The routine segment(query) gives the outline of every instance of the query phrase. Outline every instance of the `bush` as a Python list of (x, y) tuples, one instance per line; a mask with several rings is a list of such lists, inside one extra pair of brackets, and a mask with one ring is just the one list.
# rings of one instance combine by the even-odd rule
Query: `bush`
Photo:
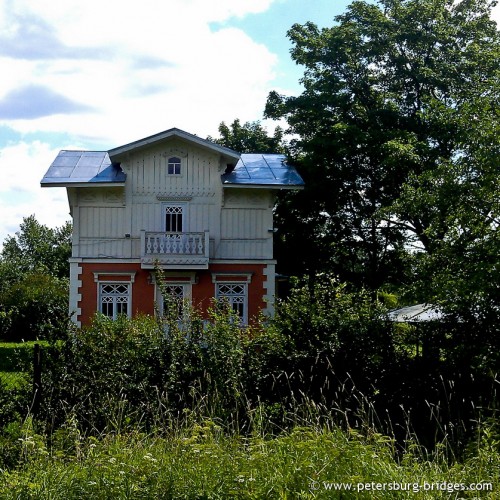
[(181, 324), (168, 318), (139, 317), (131, 320), (124, 316), (115, 321), (98, 314), (89, 327), (70, 332), (64, 341), (52, 343), (45, 353), (44, 381), (44, 415), (54, 429), (74, 415), (86, 430), (122, 429), (126, 425), (139, 423), (148, 429), (167, 425), (171, 419), (201, 403), (205, 412), (217, 413), (218, 418), (228, 414), (237, 406), (241, 394), (242, 362), (243, 353), (240, 337), (241, 331), (230, 314), (214, 310), (209, 321), (205, 323), (192, 311), (187, 322)]
[(8, 341), (17, 341), (41, 339), (45, 338), (49, 331), (52, 335), (66, 328), (66, 324), (68, 317), (68, 280), (54, 277), (48, 274), (38, 273), (30, 273), (23, 276), (20, 281), (14, 283), (4, 289), (0, 297), (0, 308), (4, 309), (0, 313), (0, 337)]

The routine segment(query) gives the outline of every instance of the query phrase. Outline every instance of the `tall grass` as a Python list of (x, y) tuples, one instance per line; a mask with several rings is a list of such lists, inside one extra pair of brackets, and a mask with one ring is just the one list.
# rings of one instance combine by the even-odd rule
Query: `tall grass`
[[(66, 338), (51, 342), (44, 348), (43, 397), (39, 413), (20, 422), (18, 405), (7, 412), (12, 421), (0, 428), (0, 465), (4, 498), (320, 498), (352, 498), (352, 490), (334, 493), (325, 486), (331, 483), (393, 485), (393, 490), (358, 491), (356, 498), (450, 498), (445, 481), (465, 484), (485, 481), (497, 486), (500, 467), (498, 422), (495, 418), (497, 375), (469, 370), (437, 358), (409, 357), (394, 345), (390, 325), (380, 319), (379, 312), (367, 298), (348, 294), (343, 287), (332, 288), (328, 282), (311, 300), (308, 289), (285, 306), (273, 321), (243, 330), (229, 311), (214, 306), (208, 323), (192, 311), (179, 324), (177, 307), (172, 307), (172, 316), (113, 321), (99, 316), (88, 329), (69, 331)], [(443, 484), (445, 489), (414, 491), (424, 484)], [(0, 402), (10, 398), (0, 385)], [(472, 492), (464, 491), (457, 498), (475, 497)]]
[[(478, 498), (477, 492), (462, 492), (453, 496), (449, 491), (450, 483), (467, 487), (472, 483), (491, 483), (493, 491), (481, 491), (481, 498), (497, 498), (500, 476), (500, 454), (497, 443), (486, 427), (479, 435), (477, 443), (463, 462), (450, 465), (438, 447), (430, 457), (416, 442), (411, 442), (398, 461), (394, 456), (394, 441), (375, 432), (364, 434), (354, 430), (344, 431), (329, 421), (323, 428), (312, 425), (296, 427), (280, 435), (255, 434), (247, 436), (228, 432), (208, 418), (189, 425), (187, 417), (169, 429), (147, 434), (132, 430), (126, 433), (84, 437), (78, 430), (77, 422), (71, 421), (54, 436), (50, 442), (34, 433), (28, 422), (22, 432), (19, 468), (4, 473), (0, 480), (0, 499), (32, 498), (69, 499), (93, 498), (126, 499), (149, 498), (383, 498)], [(363, 487), (363, 491), (331, 492), (332, 483), (347, 485), (351, 488)], [(366, 483), (380, 484), (386, 491), (366, 491)], [(424, 491), (425, 485), (436, 485), (441, 490)]]

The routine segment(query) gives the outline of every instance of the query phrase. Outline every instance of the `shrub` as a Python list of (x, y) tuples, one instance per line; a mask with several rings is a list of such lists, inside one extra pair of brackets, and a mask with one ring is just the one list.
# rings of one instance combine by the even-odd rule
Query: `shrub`
[(67, 308), (68, 298), (68, 280), (54, 277), (48, 274), (38, 273), (28, 273), (18, 281), (5, 288), (0, 297), (0, 306), (3, 310), (0, 319), (0, 334), (4, 340), (13, 341), (32, 340), (45, 338), (48, 332), (54, 334), (66, 328), (68, 312)]

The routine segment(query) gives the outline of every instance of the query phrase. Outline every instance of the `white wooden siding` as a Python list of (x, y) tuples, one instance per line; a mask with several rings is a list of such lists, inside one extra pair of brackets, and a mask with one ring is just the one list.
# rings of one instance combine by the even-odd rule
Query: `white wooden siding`
[[(264, 190), (228, 189), (223, 193), (220, 176), (224, 169), (217, 154), (177, 140), (171, 140), (162, 145), (133, 153), (121, 165), (127, 176), (126, 187), (109, 189), (86, 187), (71, 193), (72, 211), (74, 219), (74, 257), (102, 258), (139, 258), (141, 254), (140, 231), (164, 231), (164, 204), (186, 203), (189, 220), (186, 226), (191, 233), (209, 231), (210, 241), (210, 258), (233, 259), (272, 259), (272, 212), (273, 198), (270, 192)], [(168, 159), (173, 156), (181, 158), (181, 175), (167, 175)]]

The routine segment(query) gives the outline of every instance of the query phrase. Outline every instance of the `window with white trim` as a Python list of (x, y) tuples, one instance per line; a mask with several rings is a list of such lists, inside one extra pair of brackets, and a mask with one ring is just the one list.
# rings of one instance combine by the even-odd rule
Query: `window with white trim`
[(118, 316), (123, 315), (130, 316), (131, 312), (131, 284), (126, 282), (99, 282), (99, 311), (106, 316), (114, 320), (118, 318)]
[(167, 170), (168, 175), (180, 175), (181, 173), (181, 159), (178, 157), (173, 156), (168, 159)]
[(246, 325), (248, 321), (248, 285), (245, 283), (234, 283), (218, 282), (216, 285), (216, 299), (224, 304), (225, 303), (240, 319), (241, 324)]
[(184, 205), (165, 205), (165, 232), (183, 232), (184, 222)]
[[(160, 314), (163, 315), (167, 312), (167, 308), (171, 308), (179, 320), (183, 320), (189, 311), (189, 307), (191, 298), (191, 285), (187, 283), (166, 283), (159, 287), (158, 288), (158, 305)], [(164, 295), (165, 293), (169, 295), (166, 298)]]

